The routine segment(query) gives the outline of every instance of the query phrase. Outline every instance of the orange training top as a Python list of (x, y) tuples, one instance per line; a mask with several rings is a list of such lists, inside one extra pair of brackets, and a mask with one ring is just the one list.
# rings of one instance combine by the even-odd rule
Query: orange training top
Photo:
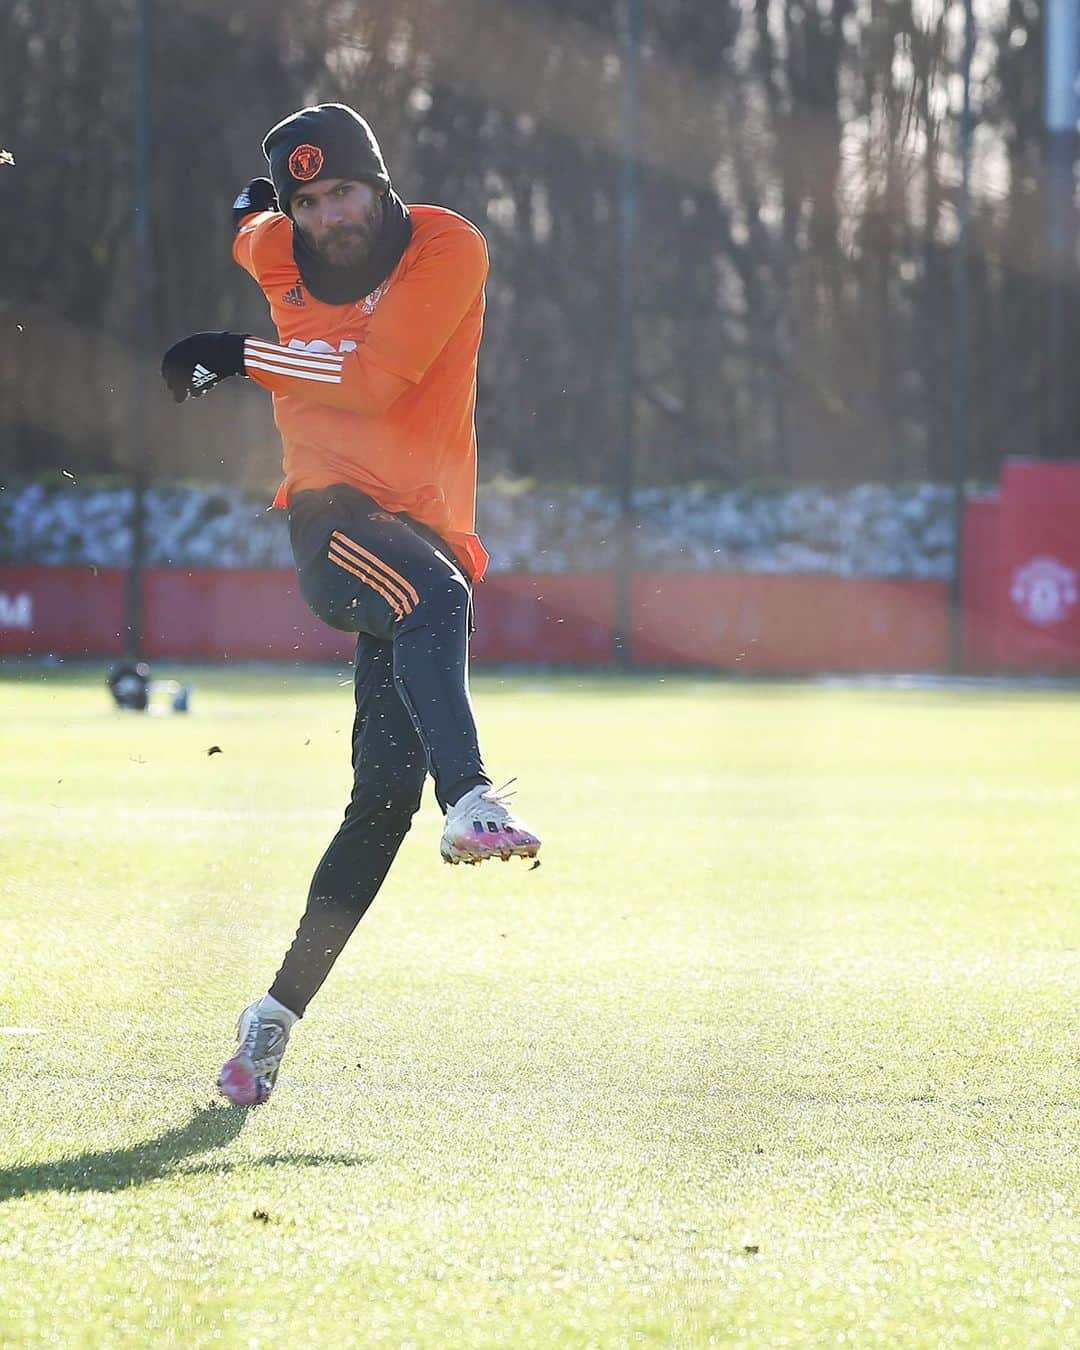
[(284, 478), (274, 506), (286, 506), (293, 493), (344, 482), (369, 495), (389, 512), (405, 512), (443, 536), (474, 581), (482, 577), (489, 557), (475, 532), (476, 446), (474, 418), (478, 348), (481, 338), (488, 259), (484, 237), (470, 222), (443, 207), (410, 206), (413, 229), (410, 243), (388, 279), (361, 301), (333, 306), (315, 299), (303, 284), (293, 253), (293, 226), (282, 212), (255, 213), (243, 220), (234, 240), (233, 257), (258, 283), (267, 298), (279, 342), (249, 337), (245, 344), (245, 374), (273, 393), (275, 420), (282, 437)]

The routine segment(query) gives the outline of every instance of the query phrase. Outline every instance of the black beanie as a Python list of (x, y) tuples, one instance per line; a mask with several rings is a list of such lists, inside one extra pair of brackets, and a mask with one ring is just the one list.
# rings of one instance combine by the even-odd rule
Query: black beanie
[(385, 191), (389, 190), (390, 181), (378, 142), (366, 121), (347, 105), (330, 103), (302, 109), (281, 121), (266, 134), (263, 144), (280, 209), (288, 213), (290, 196), (300, 187), (321, 177), (359, 180), (373, 183)]

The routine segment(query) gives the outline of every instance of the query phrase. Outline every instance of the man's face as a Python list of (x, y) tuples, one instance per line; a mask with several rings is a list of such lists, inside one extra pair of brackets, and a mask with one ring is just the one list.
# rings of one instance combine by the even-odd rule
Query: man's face
[(368, 256), (378, 235), (382, 217), (383, 199), (379, 189), (366, 182), (328, 178), (305, 185), (294, 192), (289, 200), (289, 209), (297, 227), (310, 246), (330, 264), (341, 267), (356, 266)]

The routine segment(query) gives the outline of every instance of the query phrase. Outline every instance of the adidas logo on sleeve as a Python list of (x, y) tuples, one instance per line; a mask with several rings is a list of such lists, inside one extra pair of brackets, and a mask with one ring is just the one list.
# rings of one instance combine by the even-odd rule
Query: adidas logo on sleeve
[(306, 305), (306, 301), (304, 297), (302, 286), (297, 284), (285, 292), (282, 300), (286, 303), (298, 307), (302, 307)]

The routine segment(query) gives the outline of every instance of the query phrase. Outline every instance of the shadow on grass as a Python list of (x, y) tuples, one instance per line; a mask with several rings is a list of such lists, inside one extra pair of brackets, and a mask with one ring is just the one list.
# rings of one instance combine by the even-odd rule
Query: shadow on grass
[(40, 1192), (108, 1192), (132, 1187), (171, 1175), (221, 1174), (243, 1167), (292, 1165), (314, 1166), (323, 1165), (354, 1166), (370, 1164), (371, 1158), (328, 1154), (275, 1154), (236, 1162), (204, 1162), (191, 1167), (183, 1165), (186, 1159), (226, 1146), (239, 1136), (246, 1122), (249, 1109), (216, 1104), (198, 1107), (185, 1123), (129, 1148), (110, 1151), (90, 1152), (51, 1161), (0, 1169), (0, 1202)]

